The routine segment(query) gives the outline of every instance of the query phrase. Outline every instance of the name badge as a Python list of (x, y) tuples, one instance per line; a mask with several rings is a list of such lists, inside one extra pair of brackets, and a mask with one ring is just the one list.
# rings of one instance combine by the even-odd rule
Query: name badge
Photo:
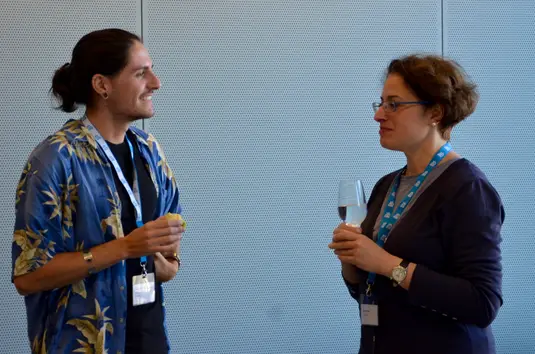
[(379, 326), (378, 313), (378, 305), (373, 303), (373, 301), (367, 297), (361, 294), (361, 303), (360, 307), (361, 317), (361, 324), (368, 326)]
[(152, 303), (155, 301), (155, 280), (154, 273), (149, 273), (145, 276), (141, 275), (133, 276), (132, 285), (133, 283), (133, 292), (132, 290), (133, 298), (133, 306), (137, 306)]

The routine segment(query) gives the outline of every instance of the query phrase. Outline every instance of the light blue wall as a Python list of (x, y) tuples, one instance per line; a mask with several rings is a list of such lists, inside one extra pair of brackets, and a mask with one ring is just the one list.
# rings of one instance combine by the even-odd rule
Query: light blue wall
[(134, 2), (75, 1), (68, 7), (59, 1), (11, 1), (0, 2), (0, 73), (2, 77), (0, 115), (1, 153), (4, 169), (0, 169), (1, 227), (5, 242), (1, 257), (4, 309), (0, 311), (0, 320), (8, 326), (0, 335), (0, 353), (28, 352), (23, 300), (10, 283), (10, 257), (15, 187), (28, 153), (44, 137), (58, 128), (69, 116), (53, 111), (47, 92), (53, 70), (70, 59), (70, 50), (85, 32), (104, 27), (120, 27), (142, 34), (163, 85), (154, 98), (157, 114), (143, 125), (160, 140), (180, 184), (188, 227), (182, 243), (183, 268), (177, 278), (166, 286), (169, 331), (174, 353), (354, 353), (358, 350), (359, 328), (357, 308), (342, 284), (338, 262), (326, 246), (337, 223), (336, 204), (337, 182), (344, 177), (362, 178), (368, 195), (377, 179), (404, 163), (401, 155), (380, 149), (371, 103), (380, 96), (382, 72), (392, 58), (412, 52), (442, 53), (459, 61), (480, 86), (481, 100), (476, 113), (454, 131), (452, 142), (457, 151), (480, 166), (503, 197), (507, 214), (503, 237), (505, 303), (494, 326), (499, 353), (535, 354), (535, 278), (531, 275), (535, 260), (529, 211), (535, 197), (533, 102), (535, 98), (535, 1), (490, 1), (415, 0), (411, 1), (227, 1), (217, 0), (195, 1), (141, 0)]

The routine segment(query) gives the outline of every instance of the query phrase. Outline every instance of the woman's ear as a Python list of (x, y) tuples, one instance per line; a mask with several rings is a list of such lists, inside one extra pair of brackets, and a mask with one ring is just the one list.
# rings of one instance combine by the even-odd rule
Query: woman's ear
[(444, 115), (444, 109), (442, 105), (436, 104), (434, 105), (427, 110), (430, 114), (429, 118), (431, 123), (431, 125), (435, 126), (439, 125)]

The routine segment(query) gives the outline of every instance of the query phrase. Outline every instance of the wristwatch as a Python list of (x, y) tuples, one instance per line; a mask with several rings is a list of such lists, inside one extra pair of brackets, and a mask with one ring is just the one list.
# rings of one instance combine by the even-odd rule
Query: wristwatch
[(83, 252), (83, 257), (85, 261), (89, 264), (89, 267), (88, 272), (90, 275), (95, 273), (96, 271), (96, 269), (92, 266), (93, 256), (90, 250)]
[(394, 287), (402, 283), (405, 279), (407, 275), (407, 269), (410, 263), (410, 262), (406, 260), (402, 260), (399, 265), (393, 268), (391, 275), (391, 281), (392, 279), (394, 283)]

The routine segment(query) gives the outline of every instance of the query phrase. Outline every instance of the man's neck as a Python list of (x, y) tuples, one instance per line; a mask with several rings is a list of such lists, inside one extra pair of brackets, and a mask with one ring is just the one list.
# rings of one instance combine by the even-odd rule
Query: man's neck
[(89, 120), (102, 136), (104, 140), (114, 144), (119, 144), (124, 142), (125, 135), (130, 125), (130, 121), (126, 119), (119, 119), (115, 117), (108, 113), (93, 111), (88, 109), (86, 112), (87, 117)]

